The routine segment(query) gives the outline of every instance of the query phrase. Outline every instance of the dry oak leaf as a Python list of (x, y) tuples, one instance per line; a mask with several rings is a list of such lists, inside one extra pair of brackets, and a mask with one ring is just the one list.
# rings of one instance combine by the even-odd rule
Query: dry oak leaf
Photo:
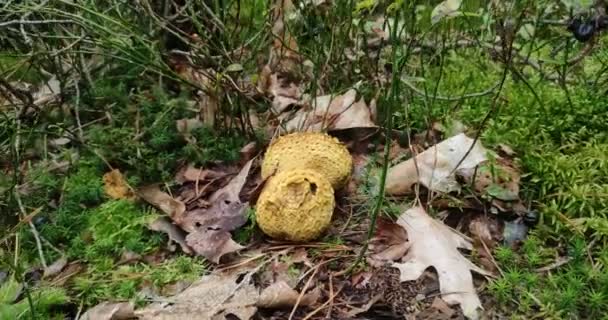
[(444, 224), (435, 220), (427, 214), (422, 207), (414, 207), (405, 211), (399, 218), (397, 223), (407, 230), (410, 246), (408, 251), (403, 259), (404, 263), (394, 263), (393, 267), (398, 268), (400, 272), (400, 281), (407, 281), (417, 280), (427, 268), (432, 267), (437, 271), (442, 299), (451, 305), (460, 304), (465, 316), (471, 319), (478, 319), (478, 309), (482, 309), (481, 303), (477, 295), (473, 282), (471, 270), (484, 275), (490, 275), (488, 272), (476, 266), (463, 256), (457, 249), (462, 248), (471, 250), (472, 246), (470, 242)]
[(127, 183), (125, 179), (121, 173), (117, 168), (104, 174), (103, 178), (104, 186), (104, 190), (106, 194), (109, 197), (113, 199), (130, 199), (134, 198), (134, 194), (132, 190)]
[(473, 168), (482, 162), (486, 160), (486, 150), (478, 141), (471, 150), (474, 140), (468, 137), (464, 134), (460, 134), (449, 138), (437, 144), (414, 157), (396, 165), (390, 168), (387, 174), (386, 185), (386, 193), (393, 195), (406, 194), (412, 192), (412, 186), (419, 182), (431, 190), (442, 192), (447, 192), (456, 191), (461, 188), (455, 178), (455, 174), (465, 170)]
[(231, 314), (241, 320), (250, 319), (257, 311), (256, 305), (259, 295), (258, 289), (253, 285), (250, 272), (246, 274), (241, 281), (238, 281), (239, 273), (230, 275), (212, 274), (204, 276), (185, 290), (178, 294), (167, 298), (136, 311), (136, 315), (142, 320), (183, 320), (187, 319), (214, 320), (226, 319), (227, 315)]
[(134, 304), (131, 302), (103, 302), (86, 311), (80, 318), (82, 320), (115, 320), (132, 319), (135, 317), (134, 310)]
[(327, 95), (321, 96), (308, 103), (307, 108), (300, 109), (293, 117), (286, 122), (285, 127), (288, 132), (301, 131), (313, 131), (317, 132), (325, 130), (336, 130), (352, 128), (364, 128), (377, 127), (372, 120), (372, 112), (363, 99), (356, 101), (356, 89), (351, 89), (341, 95)]

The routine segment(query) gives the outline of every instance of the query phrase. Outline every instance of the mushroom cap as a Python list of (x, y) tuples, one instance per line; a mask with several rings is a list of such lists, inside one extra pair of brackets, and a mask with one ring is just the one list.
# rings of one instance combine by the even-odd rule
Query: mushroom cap
[(299, 242), (312, 240), (320, 236), (330, 224), (335, 204), (334, 191), (328, 180), (319, 172), (308, 169), (296, 169), (281, 172), (269, 179), (257, 201), (256, 208), (256, 216), (257, 224), (264, 233), (273, 238)]
[(265, 179), (272, 175), (285, 171), (296, 169), (311, 169), (317, 171), (327, 178), (335, 190), (337, 190), (345, 186), (349, 180), (352, 169), (352, 157), (345, 146), (335, 138), (323, 133), (303, 132), (298, 132), (279, 137), (267, 149), (261, 170), (261, 176)]

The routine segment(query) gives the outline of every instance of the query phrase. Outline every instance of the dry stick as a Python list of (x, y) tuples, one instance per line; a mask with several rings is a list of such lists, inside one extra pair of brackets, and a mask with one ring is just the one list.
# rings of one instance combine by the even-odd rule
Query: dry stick
[[(35, 240), (37, 249), (42, 266), (46, 269), (47, 267), (47, 263), (44, 254), (39, 234), (34, 224), (30, 221), (28, 221), (28, 225), (29, 225), (33, 235), (34, 235)], [(17, 203), (23, 217), (27, 216), (27, 212), (26, 212), (21, 200), (21, 198), (18, 190), (15, 190), (14, 194), (17, 201)]]
[(484, 248), (488, 254), (492, 263), (497, 269), (504, 278), (504, 273), (494, 258), (491, 252), (483, 239), (482, 240), (480, 236), (480, 241)]
[(540, 273), (552, 270), (557, 268), (571, 261), (572, 258), (570, 257), (560, 257), (555, 262), (548, 265), (547, 266), (535, 269), (534, 271)]
[(333, 297), (335, 297), (334, 293), (333, 284), (333, 276), (330, 272), (329, 277), (329, 281), (330, 297), (328, 301), (330, 301), (329, 307), (326, 316), (326, 318), (330, 318), (331, 313), (333, 306)]

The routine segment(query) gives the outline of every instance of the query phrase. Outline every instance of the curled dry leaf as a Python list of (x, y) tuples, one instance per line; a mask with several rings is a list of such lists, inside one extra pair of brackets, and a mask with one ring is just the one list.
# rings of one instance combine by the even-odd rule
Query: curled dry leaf
[(370, 249), (374, 252), (369, 258), (368, 261), (375, 266), (381, 266), (387, 262), (396, 261), (405, 255), (409, 247), (408, 239), (406, 231), (399, 225), (389, 220), (383, 218), (377, 219), (377, 226), (376, 233), (371, 242), (372, 244)]
[(352, 128), (364, 128), (377, 127), (372, 120), (372, 114), (370, 109), (362, 98), (358, 101), (355, 100), (357, 94), (355, 89), (351, 89), (341, 95), (327, 95), (318, 97), (310, 102), (308, 106), (297, 111), (295, 115), (291, 119), (286, 122), (285, 127), (288, 132), (301, 131), (311, 131), (336, 130)]
[(113, 199), (131, 199), (135, 197), (132, 190), (127, 183), (121, 172), (117, 168), (111, 171), (104, 174), (103, 178), (104, 186), (104, 190), (107, 196)]
[(65, 268), (68, 263), (68, 261), (66, 257), (62, 256), (50, 265), (45, 268), (43, 274), (43, 278), (53, 277), (54, 276), (58, 274)]
[(131, 302), (103, 302), (86, 311), (80, 318), (82, 320), (121, 320), (132, 319), (135, 317), (134, 310), (134, 304)]
[[(294, 306), (297, 302), (300, 295), (297, 291), (292, 288), (284, 281), (278, 281), (265, 288), (261, 293), (257, 305), (258, 307), (265, 308), (282, 308)], [(303, 295), (298, 305), (301, 306), (310, 306), (316, 303), (320, 296), (320, 291), (318, 287)]]
[[(412, 186), (419, 182), (428, 188), (435, 191), (445, 192), (458, 191), (460, 188), (455, 178), (454, 172), (458, 173), (462, 170), (471, 169), (486, 160), (486, 151), (480, 143), (476, 143), (467, 155), (467, 153), (473, 144), (474, 140), (463, 134), (459, 134), (445, 140), (410, 159), (390, 168), (387, 174), (386, 185), (386, 193), (393, 195), (406, 194), (412, 192)], [(456, 167), (460, 162), (460, 166)]]
[(284, 112), (289, 107), (295, 104), (300, 104), (300, 100), (302, 97), (302, 88), (285, 78), (281, 78), (278, 74), (273, 74), (269, 76), (267, 93), (270, 94), (273, 98), (271, 105), (273, 112), (278, 115)]
[(189, 254), (193, 254), (193, 252), (186, 242), (185, 238), (186, 236), (184, 232), (170, 221), (167, 217), (160, 217), (152, 221), (148, 226), (148, 228), (154, 231), (167, 233), (170, 241), (179, 244), (183, 252)]
[(225, 319), (230, 314), (241, 320), (246, 320), (251, 318), (257, 310), (256, 305), (259, 295), (258, 289), (252, 284), (251, 275), (247, 274), (239, 281), (239, 273), (230, 275), (214, 274), (204, 276), (181, 293), (150, 305), (135, 312), (140, 320), (156, 320), (160, 319), (167, 320), (202, 319)]
[(168, 194), (163, 192), (159, 189), (158, 185), (150, 185), (140, 188), (138, 191), (139, 196), (147, 202), (153, 205), (165, 213), (174, 221), (179, 221), (181, 220), (186, 209), (184, 203), (180, 201), (175, 199)]
[(410, 281), (418, 279), (428, 267), (434, 267), (438, 275), (440, 290), (443, 299), (450, 305), (460, 304), (465, 316), (471, 319), (478, 319), (478, 309), (482, 308), (474, 286), (471, 271), (472, 270), (485, 275), (489, 275), (489, 273), (471, 263), (457, 249), (461, 248), (471, 250), (472, 246), (470, 242), (444, 224), (433, 219), (420, 207), (414, 207), (404, 212), (397, 221), (407, 232), (410, 244), (408, 252), (403, 259), (404, 263), (393, 263), (394, 267), (400, 269), (400, 281)]

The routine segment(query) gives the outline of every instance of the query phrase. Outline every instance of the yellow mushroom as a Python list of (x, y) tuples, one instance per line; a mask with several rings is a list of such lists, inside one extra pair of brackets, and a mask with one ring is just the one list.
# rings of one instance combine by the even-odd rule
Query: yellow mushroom
[(268, 180), (266, 185), (257, 201), (256, 210), (256, 220), (261, 230), (272, 238), (294, 241), (309, 241), (318, 237), (329, 227), (335, 204), (334, 191), (328, 180), (319, 172), (308, 169), (297, 169), (280, 172)]
[(310, 169), (318, 172), (329, 180), (333, 188), (337, 190), (345, 186), (350, 177), (352, 166), (352, 158), (346, 147), (335, 138), (323, 133), (317, 133), (299, 132), (286, 135), (278, 138), (270, 145), (265, 155), (261, 170), (262, 178), (267, 178), (272, 175), (285, 171), (296, 169)]

